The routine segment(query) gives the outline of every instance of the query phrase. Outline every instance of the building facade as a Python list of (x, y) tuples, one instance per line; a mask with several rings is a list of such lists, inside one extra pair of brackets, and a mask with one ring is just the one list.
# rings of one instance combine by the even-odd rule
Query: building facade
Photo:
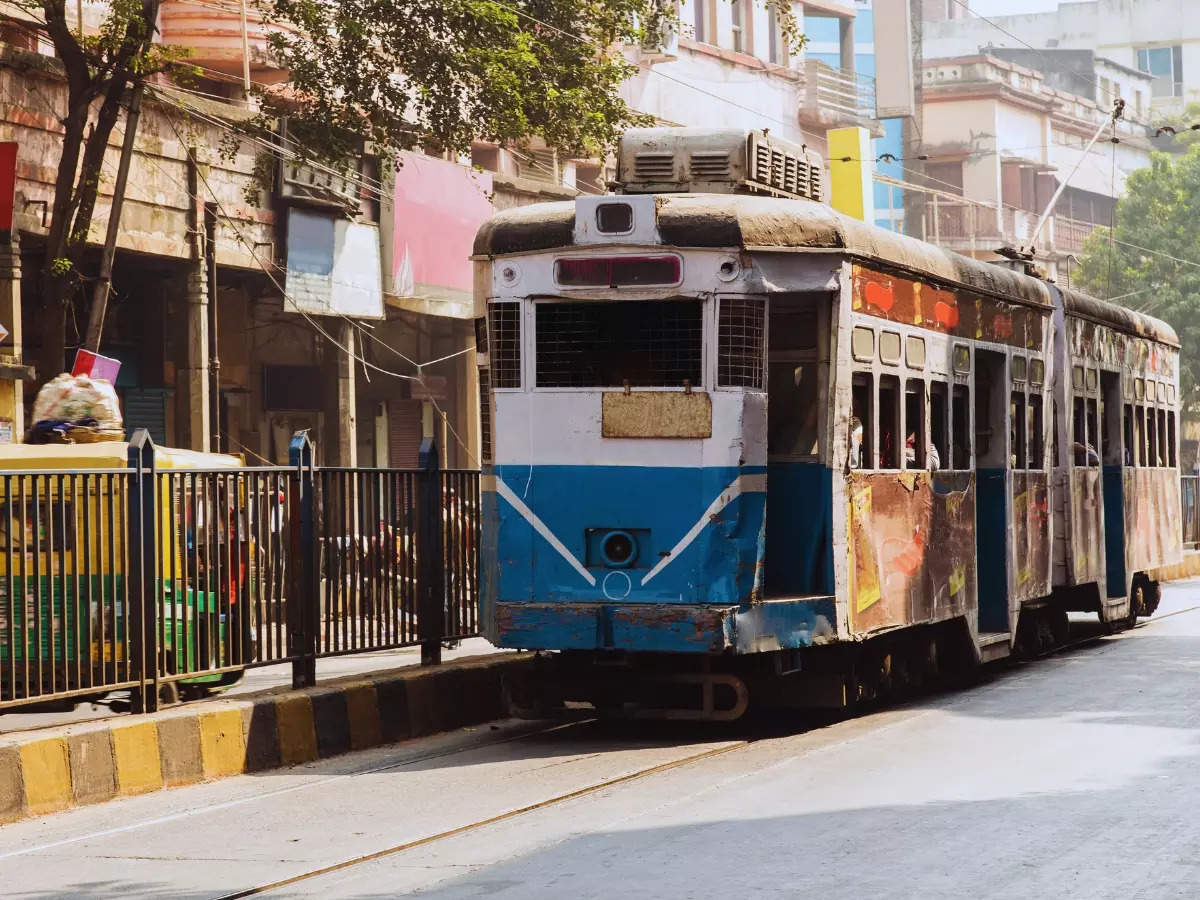
[[(1037, 259), (1051, 275), (1068, 281), (1072, 256), (1082, 249), (1083, 241), (1096, 227), (1108, 225), (1129, 173), (1149, 165), (1152, 148), (1146, 118), (1127, 107), (1127, 115), (1113, 124), (1108, 102), (1054, 86), (1070, 82), (989, 54), (926, 60), (923, 65), (924, 96), (922, 125), (925, 176), (917, 181), (925, 196), (920, 237), (978, 258), (995, 258), (999, 248), (1034, 249)], [(1083, 73), (1083, 84), (1094, 83), (1099, 72), (1124, 78), (1131, 93), (1149, 87), (1149, 77), (1097, 58)], [(1067, 184), (1036, 240), (1036, 224), (1057, 190)], [(1089, 143), (1105, 121), (1111, 125), (1089, 151)]]
[[(1200, 100), (1200, 21), (1191, 4), (1177, 0), (1091, 0), (1087, 2), (1061, 2), (1055, 10), (1041, 13), (987, 17), (990, 21), (972, 16), (958, 16), (937, 21), (927, 15), (923, 34), (926, 58), (966, 56), (989, 46), (1020, 50), (1085, 49), (1124, 67), (1151, 75), (1147, 105), (1158, 118), (1182, 113), (1188, 104)], [(1132, 107), (1135, 98), (1125, 97)], [(953, 0), (945, 0), (952, 6), (959, 7)]]

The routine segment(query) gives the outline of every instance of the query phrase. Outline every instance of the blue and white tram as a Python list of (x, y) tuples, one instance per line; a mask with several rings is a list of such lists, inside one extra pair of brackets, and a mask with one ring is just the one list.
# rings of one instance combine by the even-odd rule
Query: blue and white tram
[[(1163, 323), (1063, 292), (1037, 278), (967, 258), (839, 215), (818, 202), (821, 165), (804, 152), (757, 132), (630, 131), (620, 148), (622, 194), (520, 208), (501, 214), (481, 229), (475, 246), (483, 458), (482, 614), (487, 635), (497, 646), (556, 651), (539, 686), (555, 700), (587, 700), (599, 707), (647, 707), (676, 716), (737, 717), (751, 696), (804, 705), (849, 703), (953, 661), (976, 662), (1009, 654), (1021, 635), (1058, 631), (1067, 608), (1093, 609), (1110, 622), (1147, 612), (1148, 570), (1179, 555), (1168, 521), (1115, 565), (1117, 550), (1073, 552), (1070, 540), (1103, 541), (1105, 516), (1130, 507), (1155, 517), (1150, 503), (1133, 503), (1138, 474), (1121, 472), (1125, 432), (1110, 429), (1092, 456), (1100, 421), (1120, 423), (1113, 406), (1087, 399), (1088, 385), (1155, 384), (1155, 452), (1173, 466), (1175, 376), (1178, 341)], [(1077, 393), (1056, 374), (1080, 355), (1092, 354)], [(1073, 478), (1096, 488), (1082, 504), (1054, 488)], [(1055, 413), (1077, 396), (1082, 404), (1078, 425)], [(1128, 485), (1119, 506), (1103, 494), (1109, 484)], [(1074, 474), (1102, 456), (1112, 469)], [(1086, 565), (1106, 555), (1114, 564), (1098, 574)], [(1056, 342), (1075, 318), (1087, 321)]]

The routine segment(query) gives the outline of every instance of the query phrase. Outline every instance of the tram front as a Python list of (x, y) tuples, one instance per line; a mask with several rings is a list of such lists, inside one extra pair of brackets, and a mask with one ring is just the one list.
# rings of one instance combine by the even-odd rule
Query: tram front
[(522, 208), (495, 218), (477, 239), (477, 330), (481, 401), (484, 517), (482, 611), (489, 639), (498, 646), (529, 649), (711, 653), (729, 649), (734, 639), (733, 613), (753, 599), (761, 576), (764, 544), (766, 395), (764, 386), (765, 298), (746, 291), (737, 250), (684, 250), (665, 244), (657, 229), (655, 196), (616, 195)]

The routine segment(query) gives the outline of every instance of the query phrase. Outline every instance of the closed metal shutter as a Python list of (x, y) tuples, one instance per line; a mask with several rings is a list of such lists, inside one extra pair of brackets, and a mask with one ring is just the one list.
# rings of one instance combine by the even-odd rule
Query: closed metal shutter
[(131, 436), (136, 429), (143, 428), (148, 430), (155, 444), (162, 446), (167, 444), (167, 426), (166, 403), (168, 391), (162, 388), (127, 388), (123, 393), (122, 411), (127, 436)]
[(388, 431), (389, 465), (394, 468), (416, 468), (423, 434), (422, 419), (422, 402), (418, 400), (389, 400)]

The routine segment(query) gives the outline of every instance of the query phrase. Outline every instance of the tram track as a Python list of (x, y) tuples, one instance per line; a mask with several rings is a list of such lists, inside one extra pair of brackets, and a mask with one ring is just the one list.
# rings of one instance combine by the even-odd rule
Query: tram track
[(757, 739), (749, 738), (644, 768), (608, 779), (450, 829), (425, 836), (265, 884), (218, 896), (213, 900), (232, 900), (259, 895), (336, 873), (444, 840), (456, 837), (614, 787), (721, 756), (751, 746)]

